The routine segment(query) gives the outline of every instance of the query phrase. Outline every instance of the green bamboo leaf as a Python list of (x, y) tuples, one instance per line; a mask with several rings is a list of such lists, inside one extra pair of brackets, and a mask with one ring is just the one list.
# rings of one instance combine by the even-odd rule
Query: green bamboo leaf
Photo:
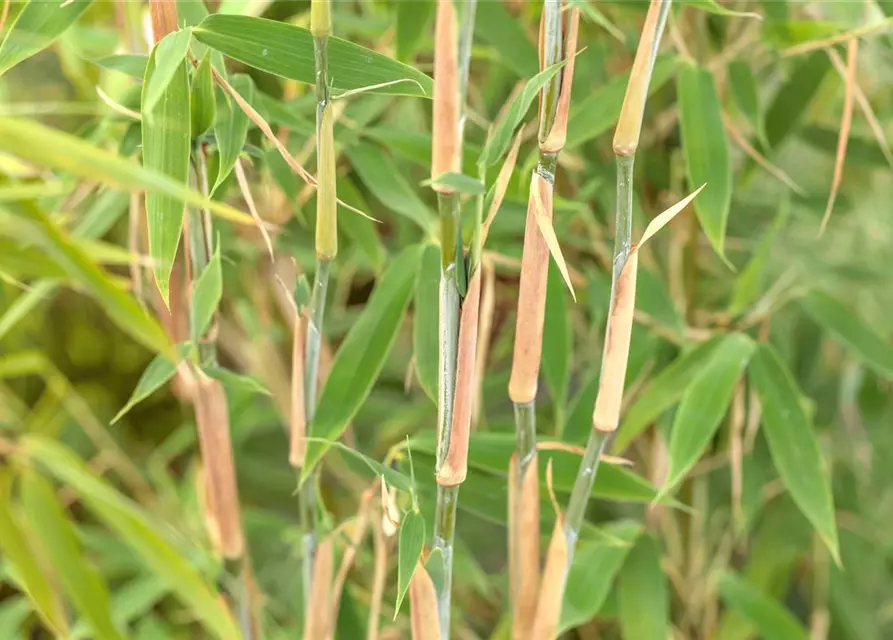
[[(146, 168), (168, 176), (185, 187), (188, 183), (189, 161), (191, 146), (190, 126), (191, 122), (189, 81), (186, 62), (181, 60), (176, 66), (172, 77), (165, 87), (157, 105), (150, 112), (143, 108), (142, 115), (142, 149), (143, 163)], [(170, 275), (179, 244), (182, 229), (185, 204), (181, 198), (149, 192), (146, 196), (146, 211), (148, 223), (149, 254), (155, 263), (153, 270), (158, 288), (164, 301), (168, 303)], [(153, 85), (153, 78), (164, 69), (159, 68), (157, 47), (148, 62), (143, 89), (143, 106), (147, 103), (148, 88)]]
[(572, 351), (572, 338), (566, 288), (561, 275), (554, 261), (550, 261), (549, 269), (542, 353), (542, 374), (549, 388), (556, 411), (557, 429), (563, 429), (562, 419), (567, 398), (571, 369)]
[(427, 245), (423, 251), (415, 287), (413, 326), (413, 345), (417, 378), (423, 390), (432, 401), (437, 402), (438, 376), (438, 351), (439, 347), (438, 328), (438, 295), (440, 279), (440, 248), (435, 245)]
[[(213, 195), (231, 173), (244, 147), (251, 121), (235, 101), (222, 91), (217, 106), (218, 117), (215, 127), (215, 135), (217, 143), (219, 156), (217, 177), (212, 188)], [(233, 87), (250, 105), (256, 102), (254, 84), (250, 77), (245, 74), (237, 74), (233, 78), (231, 83)]]
[(828, 56), (824, 51), (816, 51), (794, 66), (788, 75), (788, 81), (778, 90), (772, 103), (766, 112), (765, 125), (767, 140), (770, 149), (776, 149), (789, 135), (798, 131), (802, 119), (819, 90), (831, 66)]
[[(356, 215), (338, 215), (339, 229), (343, 231), (345, 236), (366, 256), (373, 271), (378, 274), (384, 266), (386, 258), (386, 251), (379, 233), (380, 225), (362, 216)], [(339, 176), (337, 189), (339, 196), (343, 202), (361, 211), (369, 211), (369, 207), (350, 176)]]
[(147, 74), (142, 99), (142, 112), (148, 114), (153, 114), (155, 108), (170, 84), (183, 66), (192, 36), (191, 29), (184, 29), (169, 33), (156, 45), (152, 54), (154, 61), (154, 67), (151, 75)]
[(653, 378), (627, 411), (612, 448), (615, 453), (622, 453), (627, 446), (665, 411), (679, 401), (688, 387), (711, 357), (721, 339), (715, 338), (698, 345), (686, 353), (681, 354), (672, 363)]
[(762, 17), (759, 13), (735, 11), (727, 8), (721, 5), (715, 0), (679, 0), (678, 4), (681, 6), (689, 6), (717, 15), (728, 17), (754, 18), (762, 21)]
[(90, 260), (83, 248), (65, 234), (47, 214), (35, 208), (23, 210), (22, 220), (26, 220), (40, 244), (40, 249), (59, 265), (66, 276), (97, 301), (110, 318), (124, 331), (143, 345), (156, 352), (169, 353), (172, 349), (166, 334), (157, 321), (127, 292), (114, 283), (108, 274)]
[(628, 556), (619, 577), (619, 617), (623, 637), (645, 640), (666, 640), (670, 635), (669, 616), (670, 610), (669, 591), (666, 578), (660, 563), (660, 549), (655, 540), (649, 535), (642, 535)]
[(495, 54), (502, 63), (520, 78), (531, 77), (539, 71), (539, 60), (536, 46), (526, 33), (521, 22), (511, 15), (504, 2), (480, 2), (477, 7), (475, 21), (475, 35), (491, 46)]
[(823, 468), (819, 446), (813, 426), (804, 408), (794, 378), (775, 349), (769, 345), (760, 345), (749, 366), (749, 377), (759, 396), (763, 415), (763, 428), (773, 461), (786, 487), (799, 508), (815, 528), (839, 565), (838, 539), (830, 480)]
[(836, 340), (849, 350), (880, 376), (893, 380), (893, 346), (874, 330), (855, 315), (851, 307), (846, 306), (823, 291), (814, 291), (801, 298), (801, 305), (812, 318)]
[(116, 71), (128, 76), (142, 80), (144, 78), (149, 56), (144, 54), (116, 54), (93, 60), (91, 61), (101, 68), (112, 71)]
[(689, 184), (693, 189), (706, 183), (706, 187), (694, 203), (695, 210), (703, 228), (715, 251), (725, 260), (724, 242), (732, 195), (732, 171), (728, 142), (722, 116), (721, 106), (711, 72), (692, 63), (682, 65), (677, 81), (681, 135), (687, 175)]
[[(565, 148), (570, 150), (611, 130), (618, 121), (629, 79), (629, 72), (621, 76), (615, 76), (597, 90), (579, 100), (574, 97), (568, 124), (568, 136)], [(679, 66), (679, 59), (672, 55), (661, 55), (655, 60), (649, 90), (649, 97), (660, 89), (677, 73)]]
[[(195, 28), (193, 34), (196, 39), (228, 56), (255, 68), (286, 78), (310, 84), (315, 83), (313, 37), (308, 29), (261, 18), (221, 15), (210, 15)], [(375, 93), (432, 98), (433, 83), (430, 77), (409, 66), (380, 54), (375, 51), (335, 37), (329, 36), (328, 41), (328, 70), (335, 92), (341, 92), (401, 80), (407, 81), (376, 89)]]
[(528, 80), (522, 91), (513, 101), (502, 118), (490, 134), (478, 160), (478, 166), (487, 167), (499, 162), (508, 150), (513, 136), (517, 128), (521, 123), (531, 104), (538, 95), (540, 91), (564, 65), (568, 61), (564, 60), (545, 69)]
[(755, 302), (764, 290), (766, 277), (767, 263), (779, 232), (786, 223), (790, 213), (791, 201), (789, 192), (785, 192), (774, 221), (771, 227), (763, 236), (753, 256), (746, 266), (735, 279), (729, 312), (733, 315), (738, 315)]
[(219, 245), (205, 269), (200, 275), (193, 286), (190, 310), (190, 326), (193, 343), (198, 344), (199, 340), (208, 330), (221, 300), (223, 286)]
[(398, 587), (394, 619), (399, 612), (403, 600), (408, 589), (424, 546), (426, 533), (424, 517), (417, 511), (409, 511), (404, 516), (399, 528), (398, 555)]
[(674, 421), (669, 442), (669, 468), (662, 492), (667, 492), (676, 485), (693, 466), (713, 437), (731, 402), (736, 386), (754, 350), (755, 343), (745, 334), (732, 334), (722, 339), (712, 356), (685, 391)]
[(25, 628), (26, 623), (30, 622), (32, 607), (31, 603), (24, 597), (11, 596), (6, 598), (0, 606), (0, 637), (9, 638), (25, 638), (27, 632)]
[[(417, 245), (405, 249), (391, 264), (377, 285), (360, 316), (339, 348), (320, 398), (316, 414), (310, 426), (310, 436), (336, 441), (368, 396), (400, 329), (411, 296), (421, 248)], [(306, 460), (301, 477), (305, 479), (325, 452), (326, 445), (316, 442), (309, 442)]]
[(807, 640), (809, 635), (801, 623), (781, 604), (768, 596), (731, 571), (724, 571), (719, 578), (718, 586), (721, 597), (727, 604), (740, 612), (751, 621), (761, 636), (767, 640)]
[(434, 0), (399, 0), (396, 4), (396, 55), (398, 60), (405, 62), (410, 60), (418, 49), (425, 35), (430, 33), (430, 25), (434, 10), (435, 4)]
[(126, 404), (111, 421), (111, 424), (115, 424), (136, 405), (144, 400), (169, 381), (175, 375), (179, 362), (186, 358), (192, 348), (190, 344), (182, 344), (177, 346), (178, 356), (177, 362), (163, 354), (156, 356), (150, 363), (144, 371)]
[(408, 218), (420, 226), (423, 230), (428, 231), (433, 226), (433, 216), (429, 208), (419, 197), (416, 190), (407, 182), (390, 156), (377, 145), (363, 142), (356, 145), (346, 152), (361, 181), (375, 197), (390, 209)]
[(768, 146), (765, 124), (765, 120), (760, 100), (757, 81), (749, 64), (742, 60), (732, 61), (728, 66), (728, 73), (732, 97), (738, 109), (748, 122), (758, 139), (762, 142), (764, 146)]
[(216, 107), (215, 93), (212, 73), (211, 52), (207, 51), (202, 59), (193, 76), (192, 82), (191, 109), (192, 122), (191, 133), (193, 138), (197, 138), (211, 129), (215, 124), (217, 112)]
[(234, 390), (239, 390), (261, 395), (272, 396), (271, 392), (259, 381), (253, 377), (245, 374), (240, 374), (220, 366), (205, 366), (201, 368), (208, 376), (217, 380), (223, 384), (226, 388)]
[(109, 594), (96, 569), (89, 565), (83, 555), (74, 529), (51, 484), (33, 470), (24, 470), (21, 480), (21, 498), (24, 511), (30, 524), (31, 531), (54, 568), (63, 588), (79, 612), (92, 628), (97, 640), (123, 640), (124, 636), (112, 619)]
[(58, 290), (60, 283), (50, 280), (44, 280), (33, 284), (10, 304), (0, 317), (0, 342), (16, 326), (42, 303)]
[(413, 489), (412, 479), (408, 476), (388, 466), (383, 464), (359, 451), (348, 446), (338, 441), (324, 439), (320, 438), (308, 437), (308, 441), (313, 442), (318, 442), (329, 447), (333, 447), (337, 449), (348, 456), (348, 458), (361, 463), (378, 477), (382, 477), (389, 487), (395, 488), (408, 493), (412, 493)]
[(213, 585), (208, 583), (181, 550), (170, 543), (146, 517), (141, 509), (104, 480), (96, 476), (69, 450), (59, 443), (40, 436), (28, 436), (20, 440), (16, 455), (23, 462), (38, 463), (58, 479), (75, 490), (86, 507), (126, 544), (150, 571), (156, 575), (213, 637), (222, 640), (238, 640), (242, 637), (225, 605), (219, 598)]
[(447, 172), (432, 180), (426, 179), (420, 183), (421, 186), (436, 187), (444, 187), (449, 188), (457, 192), (472, 195), (484, 195), (487, 189), (481, 180), (464, 174), (452, 172)]
[(569, 443), (583, 445), (585, 444), (592, 430), (592, 415), (598, 392), (599, 380), (598, 372), (590, 374), (571, 403), (567, 419), (562, 432), (562, 440)]
[(574, 554), (568, 573), (559, 628), (559, 635), (592, 619), (601, 609), (626, 558), (642, 531), (641, 523), (630, 521), (617, 521), (604, 526), (602, 531), (610, 541), (597, 541), (581, 544)]
[[(126, 627), (135, 620), (149, 613), (170, 591), (155, 576), (145, 576), (136, 578), (116, 588), (111, 595), (111, 608), (114, 618), (119, 625)], [(88, 640), (91, 636), (89, 628), (86, 624), (79, 623), (74, 628), (69, 636), (70, 640)]]
[(70, 27), (91, 4), (91, 0), (29, 0), (8, 29), (0, 47), (0, 76), (12, 67), (49, 46)]
[[(28, 598), (43, 623), (58, 636), (65, 637), (68, 631), (68, 624), (62, 602), (54, 587), (52, 572), (42, 567), (32, 545), (33, 541), (22, 531), (12, 510), (7, 486), (0, 500), (0, 549), (3, 553), (4, 560), (14, 568), (18, 583)], [(9, 485), (8, 469), (3, 472), (4, 484)]]

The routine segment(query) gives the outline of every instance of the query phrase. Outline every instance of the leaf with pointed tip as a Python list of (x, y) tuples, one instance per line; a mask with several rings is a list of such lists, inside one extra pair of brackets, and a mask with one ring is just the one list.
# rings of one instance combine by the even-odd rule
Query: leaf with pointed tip
[(754, 626), (760, 636), (768, 640), (807, 640), (809, 635), (804, 627), (784, 606), (761, 591), (736, 574), (730, 571), (723, 571), (718, 582), (719, 593), (726, 604), (742, 613)]
[[(572, 347), (572, 336), (568, 303), (559, 270), (555, 264), (550, 264), (549, 269), (542, 352), (542, 373), (550, 392), (556, 411), (556, 421), (563, 416), (564, 408), (567, 401), (568, 389), (571, 371)], [(558, 424), (560, 430), (564, 425)]]
[(183, 64), (191, 41), (191, 29), (184, 29), (169, 33), (156, 45), (152, 54), (154, 61), (154, 68), (152, 74), (146, 78), (141, 108), (143, 113), (152, 114), (154, 109)]
[(91, 4), (91, 0), (29, 0), (8, 29), (0, 47), (0, 75), (22, 61), (48, 47), (70, 27)]
[(813, 425), (807, 415), (795, 380), (778, 353), (772, 346), (764, 344), (759, 346), (750, 363), (748, 371), (750, 381), (757, 391), (762, 409), (763, 429), (774, 464), (795, 503), (815, 528), (839, 565), (838, 538), (830, 479), (823, 469), (820, 449)]
[[(164, 354), (160, 354), (153, 359), (144, 371), (129, 399), (125, 405), (111, 421), (111, 425), (117, 422), (136, 405), (148, 397), (171, 379), (175, 375), (179, 362), (174, 361)], [(178, 355), (180, 361), (186, 358), (192, 348), (190, 344), (182, 344), (177, 346)]]
[(425, 541), (425, 519), (417, 510), (406, 513), (400, 525), (398, 545), (398, 588), (395, 609), (395, 620), (403, 600), (408, 589), (423, 549)]
[(193, 75), (192, 83), (191, 106), (192, 123), (191, 134), (194, 139), (201, 136), (214, 126), (217, 114), (215, 92), (212, 71), (211, 51), (207, 51)]
[[(214, 129), (219, 154), (217, 175), (211, 190), (212, 194), (216, 193), (218, 189), (230, 175), (244, 147), (251, 122), (247, 115), (233, 98), (225, 92), (220, 92), (216, 108), (218, 116)], [(232, 78), (231, 85), (247, 103), (252, 104), (256, 103), (254, 83), (252, 79), (245, 74), (237, 74)]]
[(398, 60), (405, 62), (412, 58), (424, 36), (430, 33), (429, 29), (435, 6), (434, 0), (401, 0), (396, 3), (396, 55)]
[(704, 11), (713, 14), (721, 16), (730, 17), (750, 18), (760, 20), (762, 20), (762, 16), (754, 12), (744, 12), (731, 10), (721, 5), (715, 0), (678, 0), (680, 6), (690, 6)]
[(190, 327), (193, 343), (198, 344), (200, 339), (204, 336), (210, 326), (222, 297), (222, 276), (220, 252), (218, 246), (208, 264), (195, 282), (193, 287), (190, 308)]

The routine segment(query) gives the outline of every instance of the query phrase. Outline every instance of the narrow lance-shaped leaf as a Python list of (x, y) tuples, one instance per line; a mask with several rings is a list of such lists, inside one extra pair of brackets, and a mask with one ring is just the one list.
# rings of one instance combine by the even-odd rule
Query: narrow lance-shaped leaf
[[(145, 167), (166, 175), (185, 186), (188, 182), (189, 160), (191, 144), (191, 133), (190, 91), (186, 63), (181, 61), (152, 111), (142, 110), (142, 139), (143, 163)], [(181, 198), (149, 192), (146, 196), (146, 212), (148, 220), (149, 253), (155, 264), (153, 270), (158, 288), (164, 301), (168, 304), (170, 275), (176, 255), (183, 224), (184, 203)], [(158, 65), (157, 47), (148, 63), (143, 90), (143, 104), (152, 83)]]
[[(368, 396), (401, 325), (413, 290), (414, 278), (420, 255), (420, 246), (411, 246), (403, 251), (392, 263), (376, 287), (364, 310), (338, 350), (312, 422), (310, 426), (310, 435), (331, 440), (337, 439)], [(318, 442), (309, 442), (303, 472), (303, 478), (310, 473), (327, 448)]]
[(742, 613), (754, 625), (760, 636), (769, 640), (807, 640), (809, 635), (801, 623), (779, 602), (773, 599), (737, 575), (729, 571), (724, 571), (718, 581), (719, 593), (726, 604)]
[(409, 588), (418, 564), (425, 542), (425, 520), (419, 511), (410, 511), (405, 516), (400, 525), (398, 543), (398, 580), (397, 597), (395, 607), (395, 618), (399, 611), (403, 600)]
[(687, 177), (690, 186), (707, 184), (704, 194), (695, 202), (695, 209), (704, 231), (716, 252), (724, 259), (724, 242), (732, 195), (732, 172), (728, 141), (722, 118), (721, 106), (711, 72), (694, 64), (684, 64), (679, 73), (677, 84), (682, 142)]
[[(571, 370), (572, 348), (572, 338), (567, 297), (560, 279), (561, 275), (556, 265), (550, 265), (549, 270), (543, 342), (542, 373), (550, 391), (557, 416), (563, 416), (564, 406), (567, 400), (568, 387)], [(559, 430), (564, 425), (559, 424)]]
[(815, 528), (835, 559), (839, 563), (838, 538), (830, 479), (823, 469), (818, 441), (812, 424), (803, 406), (794, 378), (775, 349), (769, 345), (761, 345), (753, 357), (748, 370), (749, 377), (759, 396), (763, 417), (764, 431), (774, 464), (794, 501)]
[(764, 146), (768, 146), (765, 128), (765, 120), (759, 97), (757, 81), (749, 64), (742, 60), (737, 60), (730, 63), (728, 67), (729, 80), (732, 97), (738, 109), (748, 122), (756, 135)]
[[(214, 14), (202, 21), (193, 31), (196, 39), (228, 56), (261, 70), (286, 78), (310, 84), (315, 83), (313, 37), (309, 30), (289, 24), (261, 18)], [(375, 89), (377, 93), (431, 98), (434, 86), (430, 77), (411, 67), (369, 49), (330, 35), (328, 41), (328, 71), (336, 93), (401, 80), (408, 80)]]
[[(148, 397), (167, 382), (175, 375), (179, 363), (164, 354), (160, 354), (152, 360), (143, 373), (130, 397), (125, 405), (112, 420), (111, 424), (115, 423), (140, 402)], [(182, 358), (186, 356), (192, 345), (178, 345), (178, 355)]]
[(642, 535), (627, 557), (619, 577), (619, 616), (623, 637), (645, 640), (664, 640), (669, 637), (669, 618), (670, 610), (669, 591), (666, 577), (661, 566), (659, 546), (651, 536)]
[(417, 49), (420, 41), (427, 32), (434, 12), (435, 0), (403, 0), (396, 3), (396, 57), (403, 62), (409, 61)]
[(192, 292), (190, 308), (190, 324), (193, 343), (197, 344), (200, 339), (207, 331), (210, 326), (222, 297), (222, 275), (219, 245), (204, 270), (195, 282)]
[(737, 11), (724, 7), (715, 0), (677, 0), (680, 6), (691, 6), (712, 14), (729, 17), (751, 18), (755, 19), (762, 20), (762, 16), (758, 13)]
[(217, 114), (212, 69), (211, 52), (207, 51), (193, 75), (192, 82), (191, 108), (192, 120), (192, 137), (195, 138), (202, 135), (214, 126)]
[(677, 411), (670, 436), (669, 449), (669, 468), (663, 491), (668, 491), (677, 484), (696, 462), (713, 437), (728, 409), (738, 382), (754, 350), (754, 342), (745, 334), (731, 334), (723, 339), (715, 349), (711, 358), (688, 387)]
[(15, 65), (49, 46), (70, 27), (91, 4), (91, 0), (29, 0), (8, 29), (0, 47), (0, 76)]
[[(216, 192), (221, 185), (231, 173), (244, 147), (250, 124), (248, 116), (232, 98), (224, 92), (220, 92), (217, 102), (217, 108), (218, 116), (215, 125), (215, 135), (219, 154), (217, 175), (212, 188), (212, 194)], [(254, 84), (250, 77), (244, 74), (238, 74), (233, 77), (231, 84), (233, 88), (250, 104), (254, 103)]]
[(143, 113), (153, 114), (156, 106), (179, 71), (186, 57), (191, 38), (191, 29), (186, 29), (173, 32), (165, 36), (156, 46), (152, 56), (154, 60), (154, 68), (151, 76), (147, 75), (141, 106)]

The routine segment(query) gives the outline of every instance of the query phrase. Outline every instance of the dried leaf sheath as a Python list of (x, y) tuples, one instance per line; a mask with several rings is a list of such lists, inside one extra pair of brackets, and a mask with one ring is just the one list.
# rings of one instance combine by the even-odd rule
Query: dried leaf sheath
[(568, 61), (561, 73), (562, 77), (562, 84), (554, 123), (545, 141), (540, 144), (540, 151), (544, 153), (558, 153), (563, 150), (566, 140), (571, 94), (579, 28), (580, 14), (579, 9), (575, 6), (569, 10), (566, 41), (565, 46), (565, 57)]
[(336, 153), (333, 134), (334, 111), (330, 103), (320, 107), (322, 111), (320, 118), (318, 137), (319, 137), (318, 162), (317, 214), (315, 243), (318, 260), (334, 260), (338, 251), (337, 220), (336, 172)]
[(638, 146), (647, 96), (655, 55), (660, 43), (663, 28), (671, 0), (651, 0), (634, 61), (613, 141), (613, 149), (617, 156), (634, 156)]
[[(452, 0), (437, 0), (434, 59), (434, 79), (432, 138), (432, 160), (431, 175), (432, 181), (445, 173), (460, 170), (460, 147), (461, 141), (458, 136), (460, 116), (460, 93), (458, 55), (458, 38), (456, 10)], [(451, 193), (452, 190), (439, 188), (442, 193)]]
[(149, 6), (152, 28), (154, 42), (157, 43), (167, 35), (178, 29), (178, 21), (177, 0), (149, 0)]
[(291, 466), (297, 469), (302, 467), (306, 452), (306, 420), (304, 378), (304, 360), (305, 338), (304, 320), (300, 314), (295, 314), (293, 331), (292, 368), (290, 414), (290, 448), (289, 461)]
[(242, 555), (244, 547), (241, 525), (240, 510), (231, 445), (227, 401), (222, 384), (197, 370), (195, 405), (199, 444), (206, 477), (208, 510), (216, 524), (220, 552), (225, 558), (234, 559)]
[(549, 256), (549, 249), (539, 229), (536, 217), (536, 202), (534, 189), (538, 189), (545, 215), (551, 220), (552, 210), (552, 185), (535, 171), (531, 182), (523, 249), (513, 361), (509, 389), (510, 400), (519, 405), (535, 400), (541, 359)]
[(555, 526), (551, 537), (541, 581), (534, 622), (530, 636), (530, 640), (552, 640), (556, 637), (559, 624), (566, 577), (570, 556), (569, 542), (565, 530), (565, 519), (559, 508), (553, 489), (551, 459), (548, 466), (546, 481), (556, 518)]
[(424, 566), (419, 560), (409, 588), (409, 597), (411, 608), (411, 640), (440, 640), (440, 634), (436, 591), (432, 580)]
[(457, 366), (455, 396), (449, 448), (445, 461), (437, 475), (437, 482), (444, 486), (453, 486), (463, 483), (466, 477), (472, 409), (474, 400), (477, 340), (481, 289), (481, 268), (477, 268), (471, 278), (462, 308), (459, 332)]
[(608, 432), (616, 430), (618, 426), (629, 354), (634, 311), (638, 256), (637, 248), (634, 245), (617, 281), (614, 300), (611, 308), (598, 393), (593, 416), (593, 425), (595, 429)]
[(334, 545), (331, 535), (321, 540), (315, 550), (312, 584), (309, 596), (303, 636), (304, 640), (327, 640), (331, 623), (331, 595), (334, 566)]
[(540, 570), (539, 566), (540, 556), (540, 506), (538, 468), (536, 453), (528, 463), (522, 479), (518, 477), (517, 454), (513, 455), (510, 465), (509, 478), (509, 507), (508, 520), (510, 585), (512, 589), (513, 616), (512, 633), (513, 640), (525, 640), (529, 638), (535, 619), (539, 587)]

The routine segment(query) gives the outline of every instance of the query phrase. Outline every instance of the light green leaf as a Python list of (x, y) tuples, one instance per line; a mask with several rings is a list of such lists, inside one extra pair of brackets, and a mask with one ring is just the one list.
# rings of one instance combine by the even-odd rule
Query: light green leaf
[(549, 67), (538, 73), (527, 81), (522, 92), (514, 99), (502, 118), (490, 134), (478, 160), (478, 166), (487, 167), (499, 162), (508, 149), (515, 131), (522, 121), (530, 106), (541, 90), (564, 65), (566, 60)]
[[(145, 369), (129, 399), (125, 405), (112, 420), (111, 424), (116, 423), (135, 406), (148, 397), (171, 379), (175, 374), (179, 363), (162, 354), (155, 357)], [(192, 348), (190, 344), (177, 345), (179, 360), (185, 359)]]
[[(621, 76), (615, 76), (597, 90), (579, 100), (574, 95), (568, 126), (568, 135), (565, 149), (570, 150), (611, 130), (618, 121), (629, 79), (629, 71)], [(676, 73), (679, 67), (678, 57), (671, 55), (661, 55), (655, 60), (649, 90), (649, 96), (653, 95), (667, 83)]]
[(754, 12), (744, 12), (731, 10), (721, 5), (715, 0), (678, 0), (679, 6), (689, 6), (717, 15), (729, 17), (752, 18), (762, 20), (762, 16)]
[(692, 63), (682, 65), (677, 81), (680, 125), (683, 151), (689, 185), (693, 189), (706, 183), (706, 187), (694, 203), (695, 210), (703, 228), (715, 251), (725, 259), (724, 242), (732, 195), (732, 171), (728, 142), (722, 116), (721, 106), (711, 72)]
[(406, 62), (413, 57), (425, 35), (431, 33), (430, 25), (434, 10), (435, 4), (434, 0), (399, 0), (396, 4), (396, 55), (398, 60)]
[(763, 417), (763, 428), (774, 464), (795, 503), (816, 529), (835, 559), (839, 563), (838, 539), (830, 480), (823, 468), (818, 441), (812, 424), (804, 408), (794, 378), (775, 349), (769, 345), (760, 345), (749, 366), (749, 378), (759, 396)]
[(686, 353), (680, 354), (675, 360), (652, 379), (626, 413), (621, 426), (618, 430), (613, 449), (614, 453), (622, 453), (627, 446), (665, 411), (679, 401), (690, 384), (702, 370), (720, 341), (717, 337), (698, 345)]
[(765, 121), (758, 91), (758, 84), (750, 65), (745, 60), (735, 60), (728, 65), (728, 74), (732, 97), (737, 108), (745, 118), (758, 138), (764, 146), (768, 146), (765, 128)]
[(781, 604), (768, 596), (731, 571), (724, 571), (718, 581), (719, 593), (727, 605), (736, 609), (752, 622), (761, 637), (767, 640), (807, 640), (809, 635), (801, 623)]
[(210, 326), (221, 300), (223, 288), (220, 251), (218, 246), (209, 262), (194, 284), (192, 292), (190, 311), (190, 326), (193, 343), (198, 344), (200, 338), (204, 336)]
[(410, 477), (385, 465), (355, 449), (352, 448), (338, 441), (320, 438), (308, 437), (308, 441), (313, 442), (318, 442), (324, 444), (328, 447), (334, 447), (351, 458), (362, 463), (378, 477), (383, 477), (389, 487), (395, 488), (408, 493), (413, 492), (413, 484)]
[(641, 524), (631, 521), (617, 521), (606, 525), (602, 531), (613, 542), (599, 541), (581, 544), (575, 553), (568, 574), (562, 609), (558, 635), (593, 618), (602, 607), (626, 558), (642, 531)]
[[(386, 251), (379, 233), (380, 225), (363, 216), (349, 214), (338, 216), (339, 229), (343, 231), (345, 236), (366, 256), (374, 272), (378, 274), (384, 266), (386, 255)], [(369, 211), (369, 207), (351, 178), (347, 176), (339, 176), (337, 186), (338, 194), (343, 202), (361, 211)]]
[(0, 47), (0, 76), (12, 67), (49, 46), (70, 27), (91, 4), (91, 0), (29, 0), (8, 29)]
[[(168, 176), (185, 187), (188, 183), (189, 161), (191, 146), (190, 127), (191, 123), (189, 82), (186, 62), (181, 59), (153, 111), (142, 110), (142, 151), (143, 163), (146, 168)], [(182, 229), (185, 203), (181, 198), (150, 192), (146, 193), (146, 212), (148, 220), (149, 253), (154, 262), (153, 271), (158, 288), (164, 301), (168, 302), (170, 276), (180, 239)], [(146, 104), (147, 90), (153, 83), (158, 61), (156, 48), (148, 63), (143, 88), (143, 104)]]
[(201, 623), (209, 633), (220, 640), (241, 640), (241, 636), (230, 614), (216, 592), (215, 588), (207, 582), (180, 549), (172, 545), (146, 517), (140, 508), (102, 479), (97, 477), (65, 447), (49, 439), (37, 436), (29, 436), (20, 440), (16, 455), (24, 462), (38, 463), (58, 479), (75, 490), (86, 507), (96, 516), (130, 548), (149, 570), (153, 572), (189, 610), (193, 617)]
[(644, 640), (665, 640), (670, 637), (669, 616), (670, 611), (669, 592), (666, 576), (661, 566), (659, 546), (650, 535), (642, 535), (628, 556), (619, 577), (619, 617), (623, 637)]
[[(339, 348), (320, 398), (316, 414), (310, 426), (310, 435), (336, 441), (368, 396), (400, 329), (412, 292), (421, 252), (417, 245), (406, 249), (395, 258), (377, 285), (360, 316)], [(306, 478), (325, 452), (326, 445), (316, 442), (309, 442), (302, 478)]]
[(134, 78), (142, 80), (144, 78), (149, 56), (142, 54), (118, 54), (96, 59), (91, 62), (104, 69), (119, 72)]
[(712, 356), (687, 388), (675, 417), (669, 441), (669, 468), (662, 492), (667, 492), (676, 485), (693, 466), (713, 437), (730, 404), (737, 384), (754, 350), (754, 342), (745, 334), (732, 334), (723, 338), (714, 351)]
[(426, 533), (424, 517), (418, 511), (409, 511), (404, 516), (399, 528), (398, 555), (398, 587), (395, 608), (395, 620), (403, 600), (408, 589), (424, 546)]
[(791, 206), (790, 194), (786, 191), (779, 206), (778, 212), (772, 226), (763, 236), (753, 256), (746, 266), (735, 279), (729, 312), (733, 315), (738, 315), (758, 299), (759, 295), (763, 292), (765, 285), (767, 265), (777, 235), (788, 219)]
[(191, 29), (184, 29), (169, 33), (156, 45), (152, 54), (154, 66), (151, 76), (147, 74), (143, 91), (141, 107), (143, 114), (153, 114), (155, 108), (184, 63), (191, 39)]
[(562, 432), (562, 440), (569, 443), (583, 445), (585, 444), (592, 430), (592, 420), (593, 408), (597, 398), (599, 383), (599, 377), (597, 372), (590, 375), (571, 403), (567, 419)]
[(217, 112), (212, 71), (211, 54), (208, 50), (193, 75), (192, 81), (191, 108), (192, 121), (191, 134), (193, 138), (197, 138), (211, 129), (215, 124)]
[(15, 299), (0, 316), (0, 341), (4, 338), (7, 334), (42, 303), (58, 290), (60, 283), (50, 280), (34, 283), (30, 288)]
[(851, 307), (846, 306), (826, 293), (816, 290), (801, 298), (801, 305), (817, 324), (830, 333), (832, 337), (848, 349), (864, 363), (880, 376), (893, 380), (893, 346), (873, 329), (856, 316)]
[(562, 418), (566, 402), (571, 371), (572, 347), (572, 338), (566, 288), (561, 275), (554, 261), (550, 261), (549, 268), (542, 351), (542, 374), (549, 388), (556, 413), (557, 429), (563, 429)]
[(486, 193), (486, 187), (479, 179), (459, 173), (451, 172), (442, 174), (433, 180), (429, 179), (422, 181), (421, 186), (444, 187), (448, 188), (460, 193), (475, 195), (482, 195)]
[[(234, 100), (224, 92), (221, 92), (217, 107), (218, 117), (215, 127), (215, 135), (217, 143), (219, 156), (217, 177), (212, 188), (212, 194), (216, 193), (220, 186), (231, 173), (244, 147), (250, 124), (249, 118)], [(254, 84), (250, 77), (245, 74), (237, 74), (233, 78), (231, 83), (234, 89), (250, 104), (255, 104)]]
[(438, 377), (439, 323), (438, 318), (440, 275), (440, 248), (435, 245), (427, 245), (423, 250), (420, 267), (418, 271), (415, 288), (413, 324), (413, 345), (417, 378), (423, 390), (432, 401), (437, 402)]
[[(0, 499), (0, 549), (3, 553), (3, 557), (15, 570), (16, 576), (21, 587), (44, 624), (60, 636), (67, 636), (68, 624), (62, 603), (54, 588), (52, 572), (42, 567), (32, 545), (33, 540), (22, 531), (12, 510), (7, 487)], [(4, 473), (4, 483), (9, 485), (8, 468)]]
[(416, 190), (408, 184), (392, 158), (377, 145), (363, 142), (356, 145), (347, 151), (348, 156), (360, 179), (373, 195), (390, 209), (410, 219), (427, 232), (432, 226), (433, 216), (428, 207), (419, 197)]
[[(150, 612), (168, 593), (168, 589), (154, 576), (145, 576), (136, 578), (116, 588), (111, 595), (111, 606), (112, 614), (119, 625), (125, 626)], [(83, 624), (79, 624), (71, 631), (70, 640), (85, 640), (91, 637), (88, 626)]]
[(220, 366), (206, 366), (201, 368), (208, 376), (217, 380), (227, 387), (233, 389), (242, 390), (261, 395), (272, 396), (271, 392), (260, 382), (253, 377), (248, 375), (240, 374)]
[(124, 636), (112, 619), (109, 594), (96, 569), (90, 566), (83, 555), (74, 529), (55, 493), (53, 486), (33, 470), (26, 470), (22, 473), (21, 486), (21, 498), (24, 511), (30, 524), (30, 530), (54, 569), (65, 591), (79, 612), (94, 630), (96, 640), (123, 640)]
[[(228, 56), (255, 68), (286, 78), (310, 84), (315, 82), (313, 37), (308, 29), (261, 18), (219, 15), (210, 15), (192, 32), (196, 39)], [(328, 71), (336, 93), (404, 79), (411, 80), (376, 89), (375, 93), (432, 98), (433, 83), (430, 77), (409, 66), (351, 42), (330, 36), (328, 40)]]

